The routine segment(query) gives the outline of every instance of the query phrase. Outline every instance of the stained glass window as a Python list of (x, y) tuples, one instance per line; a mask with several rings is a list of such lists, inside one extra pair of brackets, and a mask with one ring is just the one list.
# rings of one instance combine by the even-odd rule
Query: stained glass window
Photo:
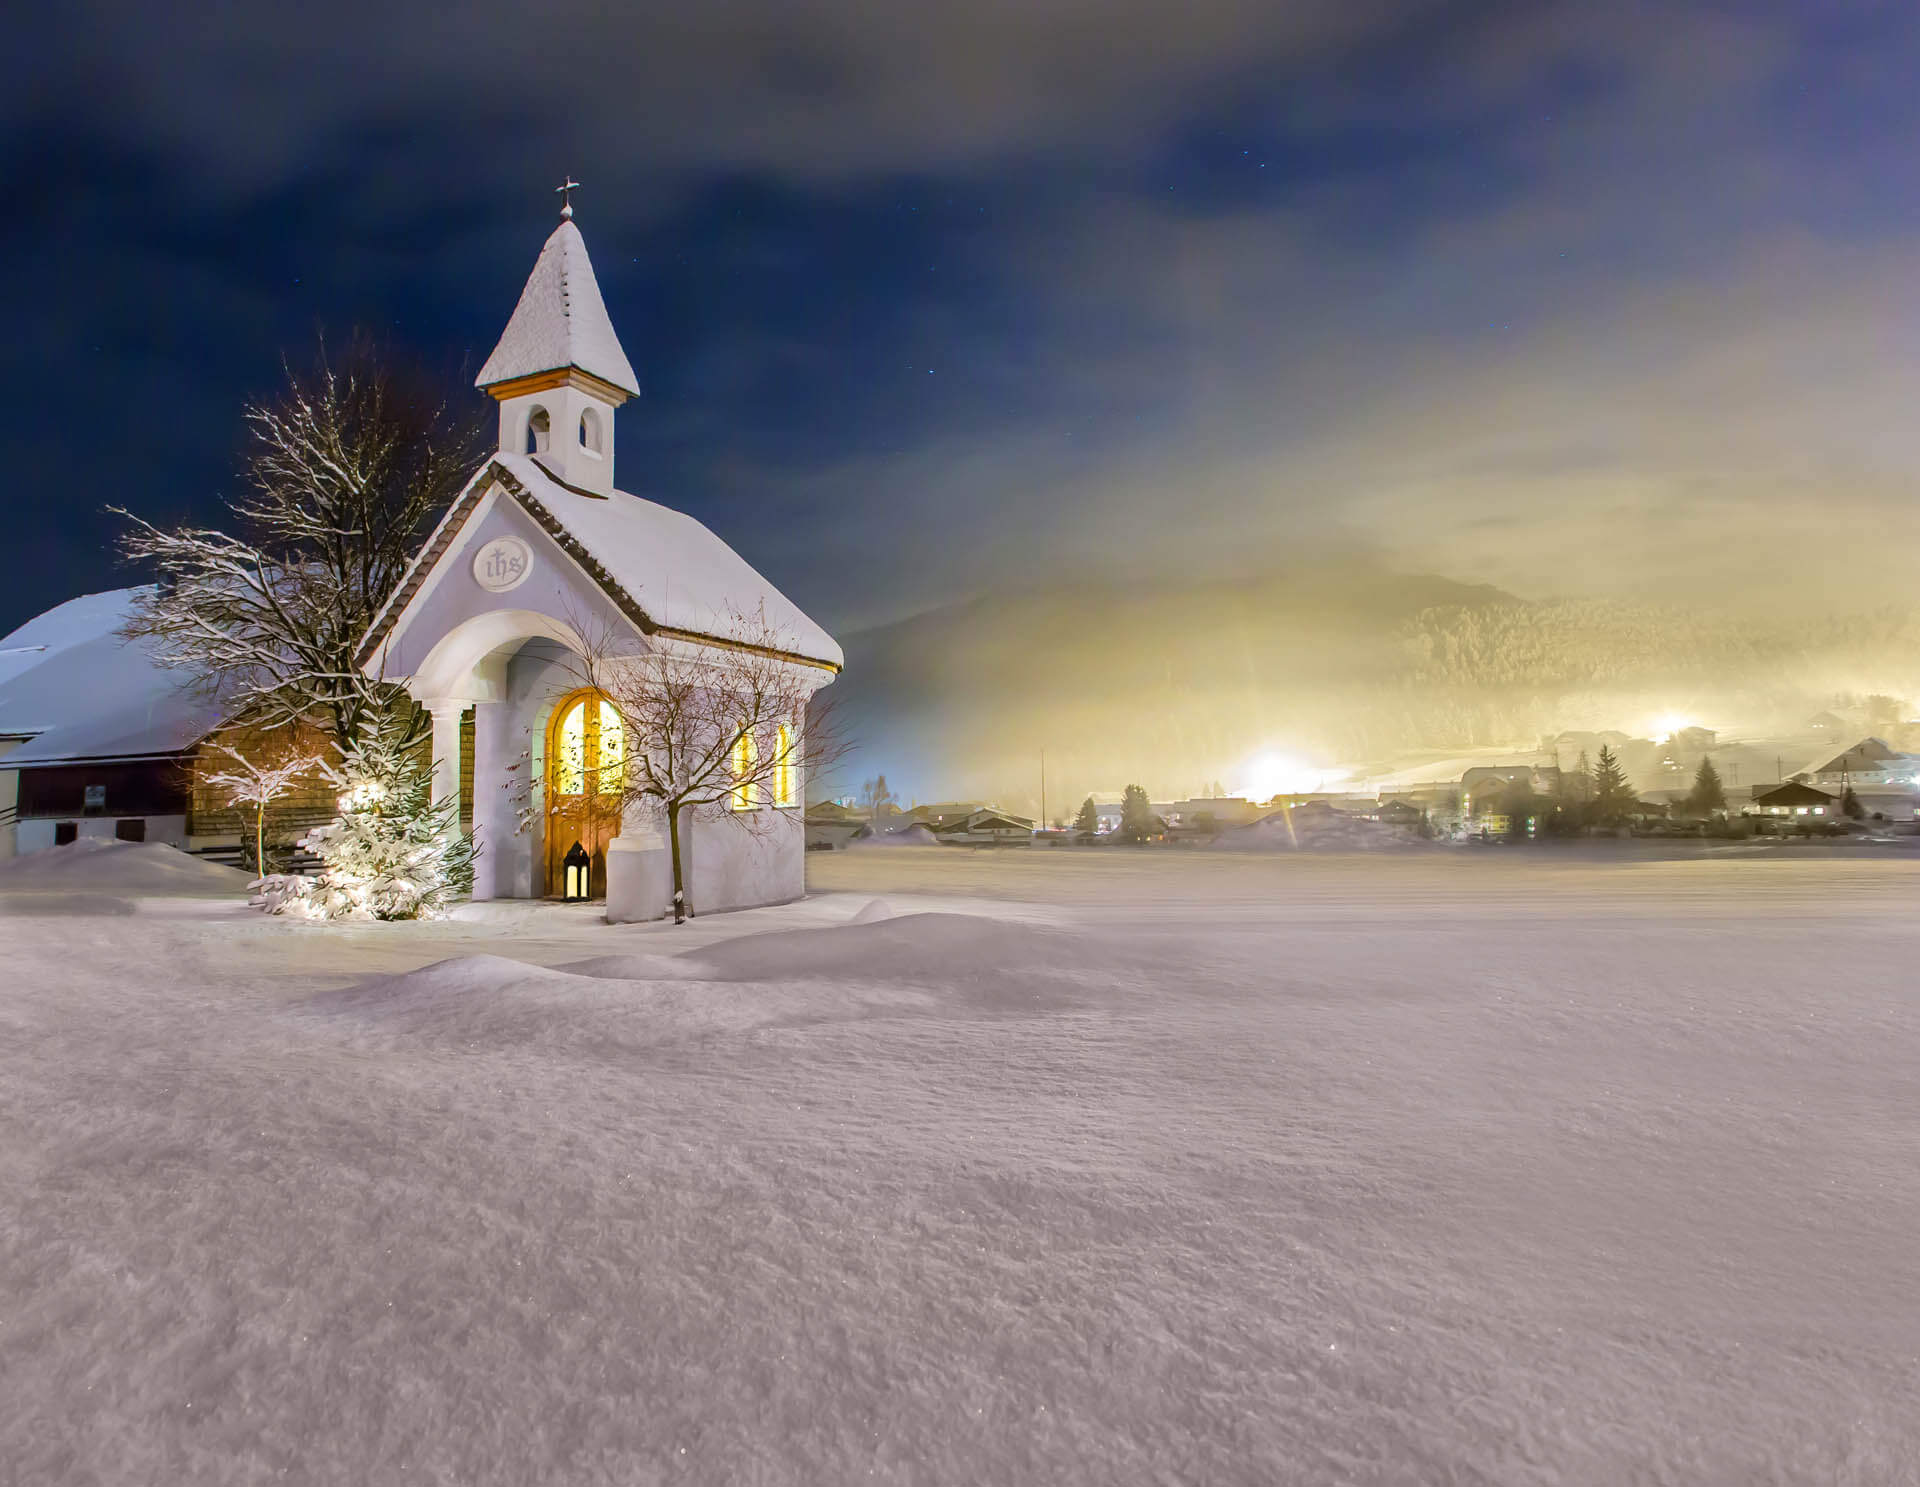
[(599, 703), (599, 734), (598, 789), (602, 795), (617, 795), (623, 792), (625, 781), (625, 756), (623, 728), (617, 711), (609, 701), (602, 699)]
[(557, 758), (554, 762), (555, 788), (559, 795), (579, 795), (584, 792), (586, 762), (585, 753), (585, 703), (574, 704), (564, 718), (558, 736)]
[(741, 811), (753, 809), (756, 803), (754, 783), (746, 777), (754, 771), (757, 755), (754, 742), (750, 734), (743, 734), (733, 748), (733, 773), (740, 783), (732, 793), (731, 802), (733, 810)]
[(793, 758), (794, 738), (792, 729), (783, 723), (777, 730), (776, 745), (778, 751), (775, 763), (774, 786), (774, 804), (779, 807), (792, 807), (795, 803), (795, 763)]

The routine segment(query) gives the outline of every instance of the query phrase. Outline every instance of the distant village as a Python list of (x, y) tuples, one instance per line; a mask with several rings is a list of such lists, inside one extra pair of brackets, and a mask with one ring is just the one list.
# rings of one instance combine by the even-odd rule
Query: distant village
[(1086, 796), (1074, 809), (1037, 819), (986, 801), (900, 802), (880, 775), (864, 782), (858, 794), (814, 804), (807, 810), (807, 846), (814, 851), (878, 845), (1024, 846), (1129, 844), (1360, 848), (1417, 840), (1490, 844), (1593, 835), (1818, 837), (1920, 831), (1920, 725), (1893, 699), (1871, 697), (1864, 706), (1819, 712), (1792, 738), (1725, 740), (1707, 726), (1684, 726), (1657, 740), (1616, 731), (1565, 732), (1543, 739), (1534, 755), (1481, 762), (1440, 761), (1399, 772), (1362, 788), (1281, 794), (1258, 800), (1217, 790), (1189, 799), (1153, 800), (1138, 786)]

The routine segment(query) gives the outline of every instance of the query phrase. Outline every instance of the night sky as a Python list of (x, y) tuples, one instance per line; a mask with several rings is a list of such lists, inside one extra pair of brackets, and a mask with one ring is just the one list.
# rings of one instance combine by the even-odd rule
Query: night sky
[(110, 501), (156, 516), (210, 515), (234, 477), (241, 403), (275, 389), (282, 355), (307, 356), (317, 330), (370, 326), (468, 381), (503, 325), (557, 210), (552, 188), (569, 171), (602, 290), (645, 391), (618, 419), (620, 485), (699, 515), (830, 627), (854, 628), (1057, 572), (1204, 574), (1337, 555), (1541, 594), (1752, 593), (1759, 567), (1792, 568), (1767, 602), (1861, 603), (1905, 594), (1915, 539), (1920, 340), (1920, 8), (1909, 3), (1757, 5), (1106, 3), (765, 0), (673, 7), (334, 4), (174, 7), (83, 3), (38, 10), (0, 61), (7, 213), (0, 234), (8, 334), (0, 347), (9, 560), (0, 631), (69, 595), (132, 581), (108, 554)]

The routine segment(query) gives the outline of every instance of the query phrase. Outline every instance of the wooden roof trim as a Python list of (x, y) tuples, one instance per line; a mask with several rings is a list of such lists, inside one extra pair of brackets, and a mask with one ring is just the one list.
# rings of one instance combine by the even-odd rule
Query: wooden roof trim
[(498, 402), (521, 395), (564, 386), (579, 387), (617, 406), (628, 400), (631, 395), (624, 389), (580, 368), (571, 366), (526, 375), (487, 385), (483, 390)]

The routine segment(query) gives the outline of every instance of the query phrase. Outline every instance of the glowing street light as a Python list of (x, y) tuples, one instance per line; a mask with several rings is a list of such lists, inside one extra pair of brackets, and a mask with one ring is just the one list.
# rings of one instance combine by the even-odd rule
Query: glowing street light
[[(1328, 772), (1289, 756), (1275, 752), (1266, 752), (1246, 761), (1239, 774), (1243, 783), (1238, 792), (1250, 800), (1267, 800), (1277, 796), (1317, 793), (1326, 789), (1329, 782)], [(1336, 775), (1331, 779), (1335, 785), (1344, 781), (1345, 775)]]

